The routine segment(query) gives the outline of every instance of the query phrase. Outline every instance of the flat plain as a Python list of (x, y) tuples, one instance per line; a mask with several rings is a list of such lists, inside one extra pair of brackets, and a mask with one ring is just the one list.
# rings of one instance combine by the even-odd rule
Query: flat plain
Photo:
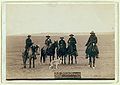
[[(97, 34), (98, 39), (98, 43), (97, 44), (100, 52), (99, 57), (100, 58), (96, 59), (96, 68), (94, 69), (90, 68), (88, 64), (88, 59), (85, 59), (85, 48), (86, 50), (85, 44), (87, 41), (89, 37), (89, 34), (80, 34), (75, 35), (75, 37), (77, 41), (77, 47), (78, 55), (77, 59), (78, 63), (77, 64), (69, 65), (68, 64), (64, 65), (59, 65), (57, 70), (50, 70), (49, 67), (49, 57), (47, 57), (47, 60), (45, 64), (40, 63), (40, 55), (38, 56), (35, 62), (35, 68), (28, 68), (28, 61), (27, 64), (27, 68), (23, 68), (22, 54), (23, 48), (24, 50), (26, 36), (7, 36), (6, 51), (6, 78), (9, 79), (30, 79), (43, 78), (41, 79), (48, 78), (54, 78), (54, 72), (81, 72), (81, 77), (84, 78), (115, 78), (115, 44), (114, 33), (100, 33), (102, 34)], [(44, 42), (46, 38), (45, 35), (33, 35), (32, 38), (32, 40), (42, 48), (44, 46)], [(51, 36), (52, 41), (57, 40), (59, 40), (59, 37), (64, 35), (66, 43), (69, 37), (70, 36), (64, 34), (60, 34), (52, 35)]]

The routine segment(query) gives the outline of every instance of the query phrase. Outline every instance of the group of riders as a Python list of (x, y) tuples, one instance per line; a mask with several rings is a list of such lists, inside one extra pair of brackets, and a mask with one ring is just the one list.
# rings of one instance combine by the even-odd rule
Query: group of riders
[[(93, 43), (96, 50), (96, 58), (98, 58), (99, 51), (97, 45), (97, 40), (98, 42), (97, 37), (98, 36), (96, 36), (94, 31), (92, 31), (91, 33), (90, 31), (90, 36), (86, 44), (84, 45), (87, 46), (86, 51), (85, 49), (86, 57), (87, 58), (90, 56), (88, 54), (90, 46), (91, 46)], [(27, 56), (27, 52), (30, 47), (32, 50), (32, 51), (33, 56), (38, 49), (39, 47), (39, 45), (35, 45), (35, 42), (34, 44), (31, 38), (31, 35), (26, 36), (29, 38), (26, 39), (25, 52), (24, 52)], [(70, 37), (67, 42), (68, 46), (68, 50), (72, 45), (72, 47), (75, 53), (75, 56), (78, 56), (77, 50), (76, 46), (77, 42), (73, 34), (68, 35), (70, 36)], [(48, 51), (53, 42), (52, 41), (49, 35), (47, 35), (46, 38), (45, 42), (43, 43), (45, 43), (46, 51), (48, 52), (50, 51)], [(66, 48), (66, 43), (64, 39), (64, 37), (60, 37), (60, 40), (58, 42), (59, 47)], [(36, 60), (36, 55), (35, 58)]]

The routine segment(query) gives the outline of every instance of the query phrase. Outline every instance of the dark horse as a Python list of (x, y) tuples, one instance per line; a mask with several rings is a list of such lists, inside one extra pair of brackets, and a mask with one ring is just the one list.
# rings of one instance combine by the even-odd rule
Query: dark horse
[[(49, 48), (46, 46), (45, 45), (42, 49), (41, 47), (41, 56), (40, 61), (41, 63), (43, 59), (43, 63), (45, 63), (46, 57), (49, 56), (50, 56), (50, 63), (51, 61), (52, 60), (54, 60), (55, 56), (55, 49), (57, 46), (57, 41), (54, 41), (54, 44), (53, 42)], [(51, 58), (52, 56), (52, 59)]]
[(77, 52), (77, 50), (75, 50), (73, 45), (68, 45), (67, 50), (68, 60), (68, 64), (70, 64), (70, 57), (71, 59), (71, 64), (73, 64), (73, 56), (75, 58), (75, 62), (77, 65), (77, 59), (76, 59), (78, 55)]
[(65, 47), (62, 45), (58, 45), (57, 50), (57, 60), (59, 56), (60, 58), (61, 56), (62, 62), (63, 65), (63, 61), (64, 59), (64, 64), (66, 64), (66, 55), (67, 57), (66, 47)]
[(91, 43), (93, 44), (90, 44), (87, 50), (87, 52), (86, 52), (89, 58), (89, 64), (91, 68), (93, 67), (94, 69), (95, 65), (95, 57), (96, 59), (98, 54), (97, 45), (94, 44), (96, 43)]
[(22, 54), (23, 61), (24, 67), (25, 69), (26, 67), (26, 63), (28, 59), (29, 61), (29, 68), (31, 68), (31, 62), (33, 59), (33, 68), (35, 68), (35, 59), (37, 59), (36, 55), (40, 55), (39, 54), (40, 49), (38, 45), (32, 45), (32, 46), (28, 48), (26, 52), (24, 51)]

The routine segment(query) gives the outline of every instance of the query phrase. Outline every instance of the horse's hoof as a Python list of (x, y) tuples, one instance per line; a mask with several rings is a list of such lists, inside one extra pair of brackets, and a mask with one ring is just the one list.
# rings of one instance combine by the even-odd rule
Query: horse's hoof
[(74, 63), (77, 64), (77, 61)]

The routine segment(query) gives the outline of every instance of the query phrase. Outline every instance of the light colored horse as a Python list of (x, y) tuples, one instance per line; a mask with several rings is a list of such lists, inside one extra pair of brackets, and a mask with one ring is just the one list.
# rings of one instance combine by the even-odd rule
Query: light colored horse
[[(24, 68), (26, 68), (26, 63), (28, 59), (29, 61), (29, 68), (31, 68), (31, 63), (33, 60), (33, 68), (35, 68), (35, 61), (37, 57), (35, 56), (40, 54), (40, 49), (38, 45), (33, 44), (30, 48), (28, 48), (26, 53), (24, 52), (23, 51), (22, 56), (23, 60)], [(38, 46), (37, 51), (36, 49), (34, 53), (32, 47), (34, 46)]]

